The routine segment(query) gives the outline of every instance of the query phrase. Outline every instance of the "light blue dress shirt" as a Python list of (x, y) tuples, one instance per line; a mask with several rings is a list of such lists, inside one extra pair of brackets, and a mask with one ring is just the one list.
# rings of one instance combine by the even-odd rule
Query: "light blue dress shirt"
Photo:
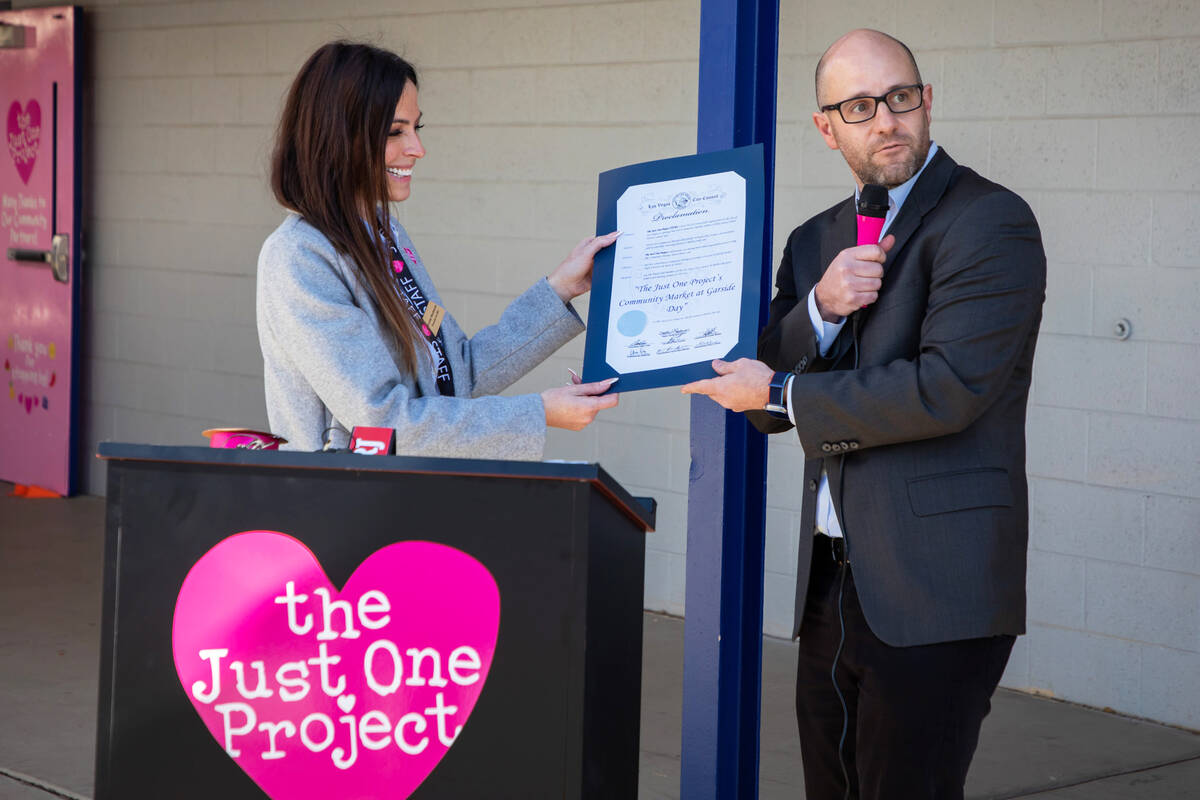
[[(833, 503), (826, 471), (822, 469), (817, 495), (815, 527), (817, 531), (836, 538), (844, 537), (843, 531)], [(808, 293), (807, 305), (811, 323), (816, 334), (821, 355), (825, 356), (845, 324), (846, 318), (834, 323), (823, 320), (816, 307), (815, 288)], [(927, 157), (920, 170), (904, 183), (888, 191), (889, 207), (880, 236), (885, 236), (893, 221), (917, 180), (938, 150), (936, 143), (931, 143)], [(789, 401), (788, 406), (789, 417), (794, 425), (796, 411)], [(854, 196), (857, 202), (858, 196), (857, 189)]]

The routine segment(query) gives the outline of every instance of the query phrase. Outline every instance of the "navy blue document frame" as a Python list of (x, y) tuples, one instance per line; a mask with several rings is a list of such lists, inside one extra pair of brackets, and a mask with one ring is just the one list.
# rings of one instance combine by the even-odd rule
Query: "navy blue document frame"
[[(734, 171), (746, 181), (746, 199), (742, 290), (738, 341), (723, 358), (727, 360), (756, 357), (763, 251), (763, 225), (765, 212), (764, 153), (761, 143), (744, 147), (631, 165), (600, 173), (598, 189), (597, 234), (601, 235), (617, 230), (617, 201), (630, 186), (696, 177)], [(583, 377), (584, 382), (599, 381), (619, 375), (605, 359), (615, 255), (615, 246), (606, 248), (595, 257), (586, 336)], [(622, 392), (678, 385), (715, 376), (710, 359), (674, 367), (622, 374), (610, 391)]]

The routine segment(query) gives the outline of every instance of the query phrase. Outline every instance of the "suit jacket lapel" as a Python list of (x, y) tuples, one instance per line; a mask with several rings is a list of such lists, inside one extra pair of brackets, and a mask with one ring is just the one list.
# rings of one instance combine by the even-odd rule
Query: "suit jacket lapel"
[(856, 215), (853, 196), (845, 201), (835, 214), (831, 224), (822, 239), (819, 267), (819, 272), (816, 277), (819, 280), (824, 271), (840, 251), (855, 245), (857, 233)]
[(892, 259), (899, 254), (926, 214), (935, 207), (945, 192), (957, 163), (940, 147), (933, 159), (917, 181), (889, 229), (888, 233), (896, 237), (896, 241), (889, 255)]
[[(895, 242), (885, 263), (882, 292), (888, 285), (891, 272), (887, 266), (897, 263), (907, 242), (920, 225), (924, 216), (936, 207), (947, 188), (957, 164), (941, 147), (916, 182), (898, 214), (888, 229), (887, 234), (895, 236)], [(853, 329), (856, 336), (869, 315), (871, 306), (853, 314)]]

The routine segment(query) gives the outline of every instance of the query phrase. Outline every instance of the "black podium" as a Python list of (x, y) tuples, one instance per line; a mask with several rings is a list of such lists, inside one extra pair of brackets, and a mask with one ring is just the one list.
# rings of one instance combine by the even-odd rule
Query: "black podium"
[(645, 531), (654, 529), (654, 502), (633, 497), (596, 464), (469, 460), (232, 450), (105, 443), (99, 455), (108, 461), (107, 526), (96, 782), (96, 800), (151, 798), (236, 800), (267, 797), (206, 727), (177, 674), (172, 648), (173, 616), (188, 571), (219, 543), (245, 531), (284, 531), (311, 551), (335, 588), (340, 589), (365, 559), (393, 543), (420, 540), (456, 548), (486, 567), (495, 581), (502, 607), (492, 663), (469, 721), (435, 768), (410, 795), (397, 795), (380, 786), (379, 798), (633, 798), (637, 795)]

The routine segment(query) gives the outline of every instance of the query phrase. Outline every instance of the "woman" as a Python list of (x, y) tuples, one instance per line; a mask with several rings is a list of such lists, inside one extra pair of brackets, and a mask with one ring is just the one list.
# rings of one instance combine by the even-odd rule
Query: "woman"
[(346, 446), (351, 428), (359, 425), (395, 428), (398, 453), (453, 457), (541, 459), (547, 425), (579, 431), (601, 410), (617, 405), (616, 395), (599, 396), (612, 382), (570, 385), (516, 398), (495, 396), (584, 328), (568, 301), (590, 289), (593, 255), (616, 239), (615, 234), (583, 240), (557, 268), (510, 304), (497, 323), (468, 338), (449, 314), (442, 316), (441, 299), (404, 229), (390, 216), (388, 203), (408, 200), (414, 166), (423, 155), (417, 81), (414, 68), (396, 54), (361, 43), (333, 42), (318, 49), (302, 67), (287, 96), (272, 159), (272, 188), (277, 200), (292, 213), (265, 241), (258, 262), (257, 321), (264, 361), (265, 392), (271, 431), (289, 440), (287, 448), (305, 450)]

